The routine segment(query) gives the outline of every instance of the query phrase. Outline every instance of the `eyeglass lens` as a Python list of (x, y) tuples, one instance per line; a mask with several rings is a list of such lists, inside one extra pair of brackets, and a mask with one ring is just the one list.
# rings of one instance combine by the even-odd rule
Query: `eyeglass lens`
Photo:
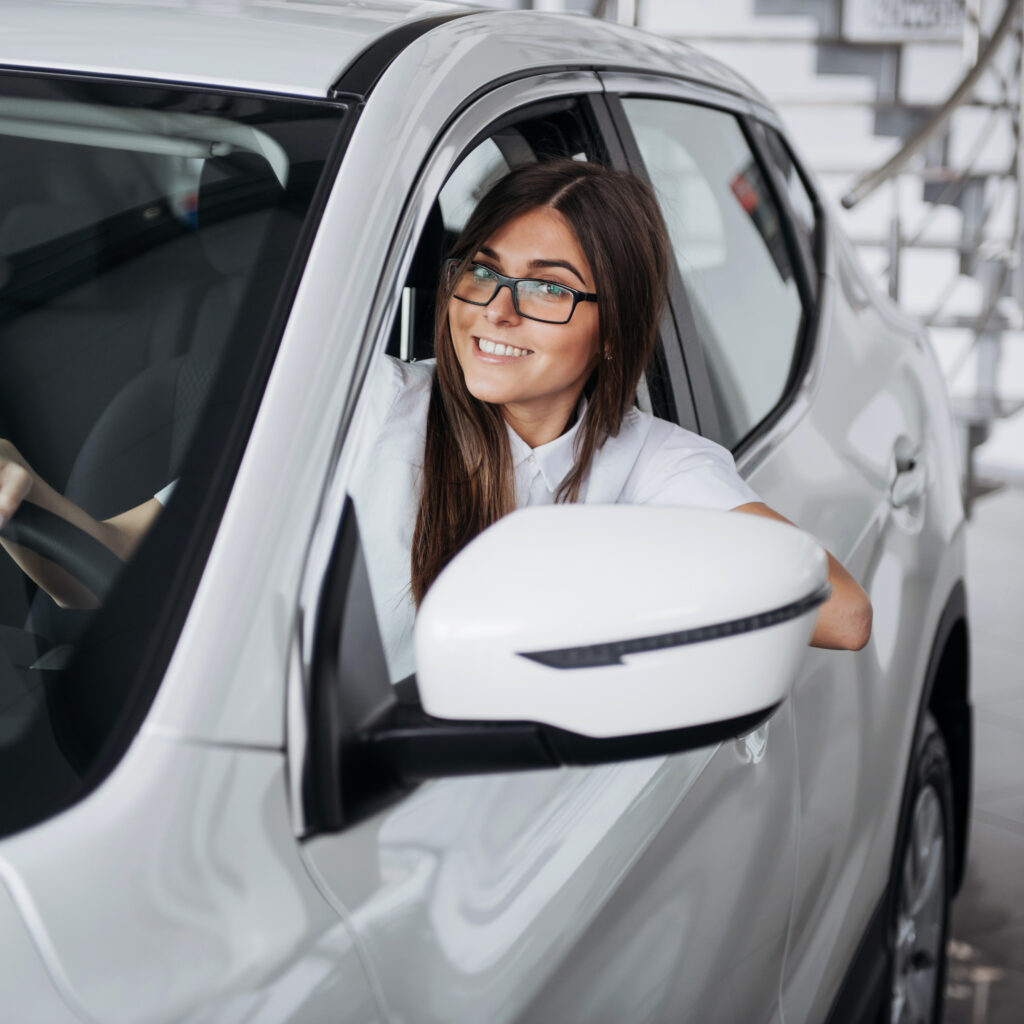
[[(514, 284), (516, 305), (521, 315), (555, 323), (565, 322), (570, 318), (574, 305), (574, 293), (567, 288), (552, 282), (528, 279), (517, 279)], [(479, 305), (487, 305), (495, 296), (499, 287), (499, 278), (494, 272), (477, 265), (470, 265), (460, 275), (454, 289), (455, 298)]]

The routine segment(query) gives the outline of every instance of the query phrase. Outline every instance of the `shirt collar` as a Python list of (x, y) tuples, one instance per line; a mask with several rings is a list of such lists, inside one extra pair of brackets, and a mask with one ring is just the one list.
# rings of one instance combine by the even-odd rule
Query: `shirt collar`
[(582, 396), (576, 411), (576, 418), (571, 428), (551, 441), (532, 449), (513, 429), (506, 424), (514, 467), (517, 471), (532, 456), (542, 475), (545, 485), (550, 493), (554, 494), (573, 467), (575, 454), (574, 448), (576, 436), (582, 423), (587, 406), (586, 396)]

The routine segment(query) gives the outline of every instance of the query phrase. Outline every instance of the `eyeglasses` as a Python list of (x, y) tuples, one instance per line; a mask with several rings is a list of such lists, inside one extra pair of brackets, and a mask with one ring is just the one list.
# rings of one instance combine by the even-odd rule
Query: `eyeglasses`
[(495, 298), (502, 287), (508, 287), (511, 291), (514, 308), (519, 316), (536, 321), (554, 324), (563, 324), (569, 322), (579, 302), (597, 302), (597, 294), (583, 292), (568, 286), (545, 280), (509, 277), (476, 263), (470, 263), (459, 275), (458, 268), (461, 260), (450, 259), (445, 262), (449, 283), (453, 288), (453, 297), (469, 304), (486, 306)]

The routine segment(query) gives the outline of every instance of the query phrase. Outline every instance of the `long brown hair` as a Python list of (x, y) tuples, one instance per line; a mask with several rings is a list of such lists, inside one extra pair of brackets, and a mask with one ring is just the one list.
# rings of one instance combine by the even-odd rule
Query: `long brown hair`
[[(576, 502), (596, 452), (610, 436), (617, 435), (653, 351), (666, 282), (668, 242), (663, 220), (652, 190), (638, 178), (588, 162), (560, 159), (526, 166), (503, 177), (480, 202), (450, 252), (461, 270), (505, 223), (541, 207), (555, 210), (565, 219), (590, 262), (597, 294), (601, 349), (604, 354), (586, 384), (587, 408), (575, 440), (573, 468), (559, 487), (556, 501)], [(453, 346), (448, 319), (451, 285), (443, 275), (438, 294), (435, 334), (437, 364), (428, 411), (421, 495), (412, 544), (411, 589), (417, 606), (445, 565), (481, 531), (515, 508), (513, 463), (501, 407), (477, 400), (468, 390)]]

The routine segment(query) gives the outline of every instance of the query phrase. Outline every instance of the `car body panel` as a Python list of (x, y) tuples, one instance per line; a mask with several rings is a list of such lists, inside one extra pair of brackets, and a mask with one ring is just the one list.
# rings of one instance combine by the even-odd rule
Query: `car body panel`
[(80, 1024), (88, 1018), (83, 1008), (75, 1002), (74, 996), (59, 970), (59, 965), (52, 956), (44, 957), (40, 951), (38, 930), (35, 936), (23, 920), (11, 891), (19, 889), (19, 880), (4, 864), (0, 863), (0, 940), (0, 989), (4, 994), (4, 1013), (9, 1019), (31, 1024)]
[[(289, 1007), (290, 1019), (320, 1024), (325, 1000), (344, 998), (349, 1021), (375, 1021), (378, 1009), (346, 926), (306, 874), (291, 835), (282, 755), (180, 743), (150, 737), (136, 744), (101, 789), (58, 818), (4, 841), (0, 873), (68, 1003), (82, 1007), (88, 1020), (117, 1021), (222, 1020), (260, 1005)], [(29, 1001), (39, 979), (28, 973), (4, 986), (5, 1007)], [(74, 850), (73, 870), (66, 864), (69, 850)]]
[[(808, 526), (864, 586), (874, 605), (873, 641), (863, 652), (838, 659), (826, 652), (810, 651), (792, 694), (801, 778), (801, 829), (797, 887), (784, 983), (783, 1013), (793, 1019), (825, 1019), (848, 962), (886, 884), (902, 790), (930, 649), (898, 643), (899, 636), (934, 636), (942, 608), (963, 567), (962, 510), (952, 468), (955, 464), (941, 379), (917, 325), (885, 308), (884, 302), (850, 300), (859, 270), (850, 260), (841, 234), (832, 229), (828, 246), (833, 255), (826, 278), (818, 345), (801, 416), (784, 419), (749, 456), (755, 467), (747, 478), (767, 502), (797, 523)], [(901, 434), (920, 446), (930, 477), (926, 497), (908, 508), (895, 509), (889, 501), (895, 475), (893, 450)]]
[[(713, 1022), (773, 1020), (778, 1010), (773, 999), (784, 953), (797, 829), (795, 752), (790, 711), (785, 707), (752, 734), (709, 750), (596, 768), (444, 780), (422, 787), (401, 805), (341, 835), (313, 838), (303, 850), (348, 911), (394, 1018), (430, 1022), (497, 1022), (579, 1019), (597, 1022), (692, 1019)], [(725, 898), (712, 884), (725, 859), (736, 888)], [(741, 979), (732, 975), (737, 963), (744, 964)], [(737, 816), (746, 822), (737, 836)]]

